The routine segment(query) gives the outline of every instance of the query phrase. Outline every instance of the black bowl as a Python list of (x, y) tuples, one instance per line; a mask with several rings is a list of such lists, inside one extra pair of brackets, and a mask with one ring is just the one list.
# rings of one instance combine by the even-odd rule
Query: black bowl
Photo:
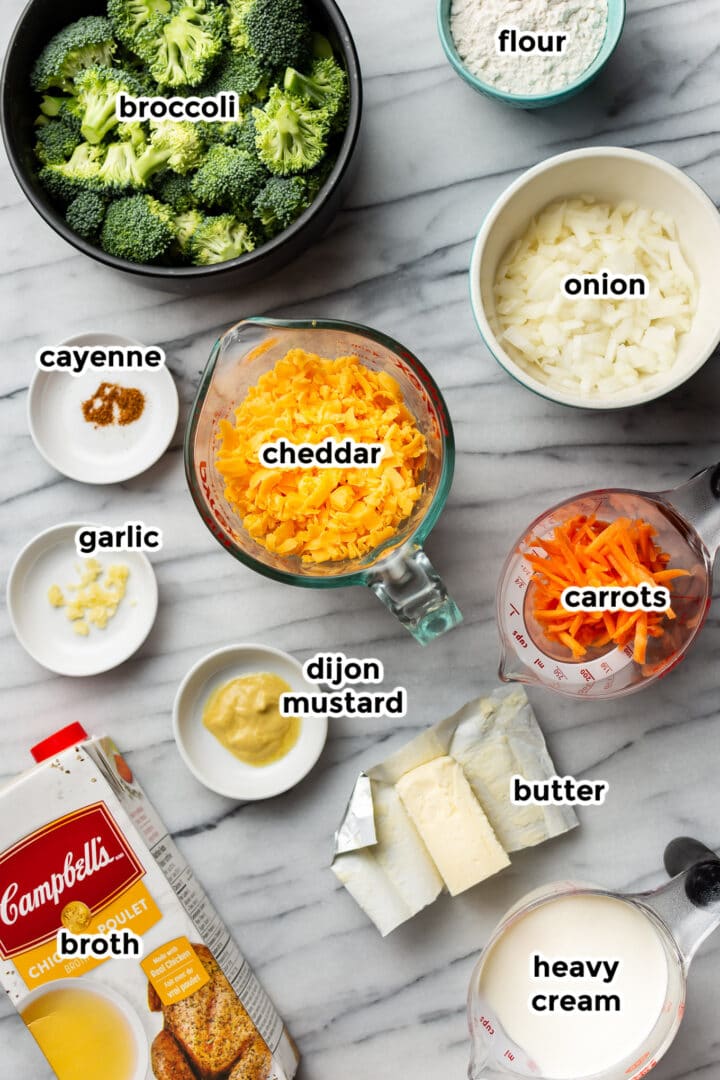
[(180, 292), (217, 290), (262, 279), (297, 256), (322, 234), (338, 210), (350, 177), (350, 164), (358, 140), (362, 107), (362, 86), (358, 55), (346, 21), (334, 0), (305, 0), (315, 27), (330, 39), (338, 55), (343, 58), (349, 76), (350, 104), (348, 124), (333, 171), (311, 206), (286, 230), (256, 250), (233, 260), (204, 267), (169, 267), (134, 263), (110, 255), (74, 233), (37, 178), (37, 164), (33, 149), (35, 141), (34, 122), (38, 112), (38, 96), (29, 86), (29, 74), (36, 58), (49, 39), (65, 25), (84, 15), (105, 13), (102, 0), (30, 0), (15, 29), (9, 44), (1, 77), (0, 98), (0, 117), (4, 142), (12, 168), (24, 192), (36, 210), (56, 232), (80, 251), (107, 266), (131, 275), (141, 284)]

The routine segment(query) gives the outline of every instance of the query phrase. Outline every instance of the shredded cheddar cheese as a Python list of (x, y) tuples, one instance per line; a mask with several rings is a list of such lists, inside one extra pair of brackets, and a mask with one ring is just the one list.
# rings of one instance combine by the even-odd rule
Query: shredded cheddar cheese
[[(394, 536), (423, 492), (418, 478), (426, 460), (427, 444), (405, 404), (399, 384), (388, 373), (372, 371), (353, 355), (330, 360), (293, 348), (258, 380), (235, 411), (235, 423), (221, 421), (216, 466), (225, 481), (225, 497), (237, 509), (249, 534), (272, 553), (317, 563), (361, 558)], [(350, 438), (359, 443), (383, 443), (384, 451), (379, 464), (371, 468), (265, 467), (258, 461), (261, 446), (282, 438), (297, 444)]]

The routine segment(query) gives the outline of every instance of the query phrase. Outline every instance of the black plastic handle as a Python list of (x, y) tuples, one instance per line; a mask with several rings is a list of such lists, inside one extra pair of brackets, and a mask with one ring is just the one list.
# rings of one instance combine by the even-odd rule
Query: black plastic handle
[(669, 843), (664, 852), (664, 863), (667, 872), (672, 878), (686, 871), (685, 892), (692, 905), (703, 908), (720, 905), (720, 859), (714, 851), (699, 841), (688, 837), (679, 837)]

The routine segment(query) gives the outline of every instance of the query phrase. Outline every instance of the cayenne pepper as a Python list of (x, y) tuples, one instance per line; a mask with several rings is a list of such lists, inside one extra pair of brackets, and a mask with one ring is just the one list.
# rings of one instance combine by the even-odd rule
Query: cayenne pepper
[(125, 425), (135, 422), (142, 415), (145, 405), (145, 396), (139, 389), (106, 382), (102, 382), (93, 396), (82, 403), (82, 410), (85, 421), (101, 428), (112, 424)]

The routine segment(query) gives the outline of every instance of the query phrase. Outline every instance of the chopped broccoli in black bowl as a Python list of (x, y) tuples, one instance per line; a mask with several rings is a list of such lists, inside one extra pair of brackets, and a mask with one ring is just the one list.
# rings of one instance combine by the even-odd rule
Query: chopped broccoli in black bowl
[[(31, 0), (10, 42), (2, 78), (2, 125), (8, 155), (19, 182), (37, 210), (59, 234), (91, 257), (151, 284), (186, 290), (201, 282), (248, 282), (263, 277), (296, 256), (323, 231), (338, 208), (358, 136), (362, 95), (357, 55), (345, 22), (334, 0), (70, 0), (60, 8), (53, 0)], [(227, 90), (237, 94), (239, 110), (236, 120), (119, 120), (116, 110), (118, 94), (164, 98), (215, 96)]]

